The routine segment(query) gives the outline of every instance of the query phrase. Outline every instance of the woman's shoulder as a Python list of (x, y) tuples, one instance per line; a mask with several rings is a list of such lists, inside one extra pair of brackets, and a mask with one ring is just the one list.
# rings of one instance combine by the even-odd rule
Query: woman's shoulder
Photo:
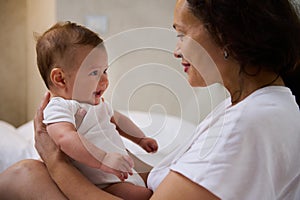
[(229, 108), (227, 113), (228, 117), (231, 121), (236, 121), (235, 128), (238, 132), (242, 132), (244, 130), (245, 134), (249, 130), (249, 134), (255, 136), (257, 132), (260, 136), (263, 131), (266, 136), (268, 132), (271, 134), (278, 131), (283, 131), (283, 133), (285, 129), (300, 129), (300, 115), (299, 108), (295, 101), (295, 99), (289, 89), (285, 87), (266, 87), (254, 93), (238, 104)]

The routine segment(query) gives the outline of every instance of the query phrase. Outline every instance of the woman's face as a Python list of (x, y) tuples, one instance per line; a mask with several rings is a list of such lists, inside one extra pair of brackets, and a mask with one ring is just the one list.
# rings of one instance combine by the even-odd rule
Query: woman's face
[(216, 45), (205, 28), (202, 22), (194, 16), (191, 12), (187, 7), (187, 2), (184, 0), (178, 0), (175, 7), (174, 16), (174, 22), (173, 26), (178, 34), (178, 41), (174, 53), (174, 57), (182, 59), (182, 63), (184, 70), (188, 75), (188, 79), (191, 86), (195, 87), (200, 86), (206, 86), (217, 82), (221, 82), (221, 77), (218, 69), (215, 63), (219, 61), (222, 56), (222, 52), (220, 48)]

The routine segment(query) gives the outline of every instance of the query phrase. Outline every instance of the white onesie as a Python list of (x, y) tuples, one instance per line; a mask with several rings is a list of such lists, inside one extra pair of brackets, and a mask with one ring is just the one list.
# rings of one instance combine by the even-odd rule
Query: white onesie
[[(74, 100), (66, 100), (60, 97), (53, 97), (50, 101), (44, 111), (44, 123), (47, 124), (59, 122), (68, 122), (73, 124), (76, 128), (78, 133), (84, 136), (88, 141), (92, 143), (99, 148), (107, 152), (114, 152), (128, 155), (127, 153), (121, 137), (116, 129), (116, 127), (110, 120), (113, 115), (113, 111), (109, 104), (105, 101), (101, 101), (98, 105), (92, 105), (84, 103), (80, 103)], [(110, 184), (120, 182), (120, 180), (114, 175), (104, 172), (101, 170), (89, 167), (81, 163), (74, 161), (74, 165), (93, 183), (102, 188), (106, 187)], [(134, 171), (132, 176), (130, 176), (126, 181), (132, 183), (136, 185), (145, 186), (145, 185), (141, 177)], [(75, 114), (79, 108), (82, 108), (87, 111), (87, 112), (82, 122), (79, 127), (76, 124)]]

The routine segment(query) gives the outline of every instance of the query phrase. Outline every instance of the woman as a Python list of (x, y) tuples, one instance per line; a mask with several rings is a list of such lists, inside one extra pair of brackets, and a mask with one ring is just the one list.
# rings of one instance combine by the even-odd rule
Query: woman
[[(300, 163), (298, 159), (300, 136), (300, 115), (299, 108), (290, 90), (286, 87), (282, 77), (294, 70), (299, 62), (300, 50), (300, 23), (295, 11), (288, 0), (241, 1), (227, 0), (177, 0), (174, 15), (174, 27), (178, 33), (179, 40), (174, 55), (182, 60), (182, 64), (192, 86), (205, 86), (217, 82), (223, 84), (229, 92), (231, 96), (214, 109), (209, 116), (200, 123), (195, 132), (195, 137), (187, 144), (172, 154), (150, 172), (147, 184), (154, 192), (152, 199), (300, 199)], [(112, 199), (116, 198), (95, 187), (80, 174), (70, 163), (49, 138), (42, 123), (42, 111), (47, 103), (48, 97), (46, 96), (36, 116), (35, 121), (37, 148), (45, 162), (45, 165), (37, 161), (23, 161), (12, 167), (1, 175), (0, 194), (10, 194), (14, 192), (28, 198), (46, 197), (58, 199)], [(13, 182), (12, 178), (18, 175), (19, 182)]]

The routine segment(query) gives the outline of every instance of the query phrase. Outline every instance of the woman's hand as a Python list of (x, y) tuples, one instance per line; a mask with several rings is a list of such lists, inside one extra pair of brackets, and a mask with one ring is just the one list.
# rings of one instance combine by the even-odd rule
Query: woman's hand
[[(46, 126), (43, 122), (43, 111), (47, 105), (50, 99), (50, 94), (48, 91), (44, 96), (34, 118), (35, 141), (35, 147), (37, 150), (42, 159), (45, 163), (46, 165), (53, 160), (61, 159), (65, 161), (69, 160), (68, 159), (68, 158), (60, 149), (54, 142), (48, 134), (47, 129), (46, 131)], [(87, 112), (83, 109), (79, 109), (76, 114), (76, 121), (79, 125)]]
[[(40, 106), (34, 118), (35, 140), (35, 146), (41, 157), (44, 161), (48, 169), (48, 171), (52, 179), (68, 199), (108, 199), (120, 199), (110, 194), (105, 192), (97, 187), (93, 184), (87, 179), (72, 165), (68, 162), (68, 158), (59, 148), (50, 137), (47, 132), (46, 127), (43, 123), (43, 111), (47, 105), (51, 95), (47, 92), (43, 98)], [(80, 115), (84, 118), (85, 112), (80, 111), (79, 115), (77, 112), (76, 116)]]
[(57, 155), (60, 159), (61, 158), (65, 159), (65, 157), (61, 151), (60, 152), (59, 148), (50, 137), (47, 132), (45, 123), (44, 125), (43, 122), (43, 111), (47, 105), (49, 101), (50, 97), (50, 93), (48, 91), (44, 96), (40, 105), (35, 115), (34, 120), (35, 140), (35, 147), (37, 150), (42, 159), (45, 162), (46, 166), (49, 161), (50, 163), (51, 158), (55, 158)]

